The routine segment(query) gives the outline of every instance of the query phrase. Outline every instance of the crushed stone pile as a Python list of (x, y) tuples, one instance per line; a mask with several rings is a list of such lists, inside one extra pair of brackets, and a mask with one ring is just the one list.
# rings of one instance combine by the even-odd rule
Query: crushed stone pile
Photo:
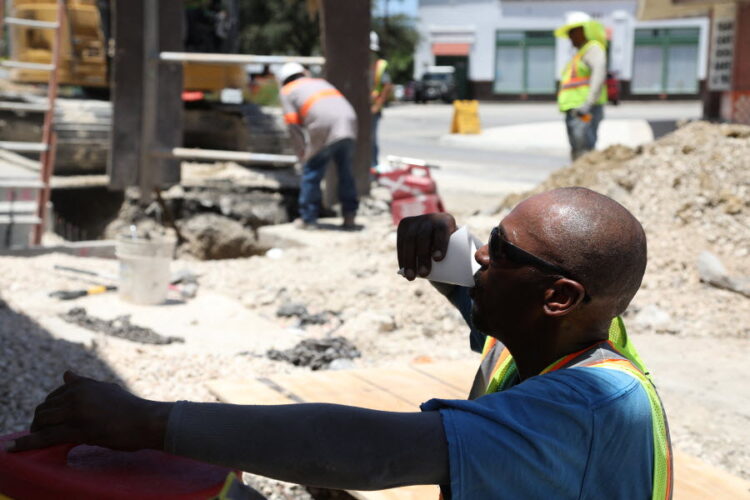
[(508, 209), (529, 195), (558, 187), (576, 185), (585, 186), (610, 196), (628, 208), (642, 223), (647, 233), (649, 248), (649, 263), (642, 288), (627, 313), (631, 325), (646, 330), (684, 335), (703, 335), (750, 338), (750, 299), (738, 293), (713, 287), (700, 281), (697, 258), (705, 250), (717, 256), (733, 276), (750, 276), (750, 127), (739, 125), (718, 125), (693, 121), (660, 140), (635, 150), (624, 146), (614, 146), (585, 155), (569, 167), (553, 173), (548, 180), (530, 192), (509, 196), (502, 204), (502, 209)]
[(105, 320), (89, 315), (85, 308), (79, 307), (75, 307), (60, 317), (66, 321), (93, 331), (143, 344), (163, 345), (178, 342), (184, 342), (183, 338), (171, 336), (163, 336), (148, 328), (132, 324), (129, 315), (125, 315), (117, 317), (112, 320)]
[(281, 351), (274, 349), (269, 350), (267, 354), (270, 359), (280, 361), (285, 361), (297, 366), (301, 366), (308, 367), (314, 371), (328, 368), (334, 360), (345, 359), (351, 360), (360, 357), (361, 353), (350, 341), (343, 337), (329, 337), (331, 338), (309, 339), (305, 339), (292, 348), (287, 350)]

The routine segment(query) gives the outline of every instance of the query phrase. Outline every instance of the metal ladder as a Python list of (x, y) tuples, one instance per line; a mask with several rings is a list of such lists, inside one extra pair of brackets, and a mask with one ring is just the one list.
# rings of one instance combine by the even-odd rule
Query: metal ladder
[[(13, 60), (1, 60), (0, 66), (12, 69), (23, 69), (47, 71), (51, 74), (48, 83), (46, 104), (34, 103), (0, 102), (0, 110), (5, 110), (44, 113), (44, 118), (41, 142), (20, 142), (0, 141), (0, 148), (11, 152), (40, 154), (40, 180), (36, 211), (32, 241), (32, 245), (40, 245), (47, 215), (47, 207), (50, 197), (50, 181), (54, 168), (56, 144), (56, 134), (53, 128), (55, 105), (58, 89), (58, 70), (61, 60), (62, 30), (67, 14), (65, 0), (57, 0), (57, 22), (40, 21), (15, 17), (5, 17), (4, 6), (6, 0), (0, 0), (0, 19), (4, 26), (13, 26), (28, 29), (42, 29), (55, 31), (51, 62), (47, 64)], [(0, 183), (11, 194), (14, 188), (29, 188), (28, 184), (14, 187), (13, 182)], [(9, 213), (10, 223), (13, 222), (13, 214)], [(5, 217), (0, 216), (0, 224), (4, 223)]]

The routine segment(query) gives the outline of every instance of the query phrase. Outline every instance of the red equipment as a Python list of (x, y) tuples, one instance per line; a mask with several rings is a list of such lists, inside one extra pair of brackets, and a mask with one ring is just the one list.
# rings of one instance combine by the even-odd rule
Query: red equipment
[(391, 159), (392, 163), (399, 163), (401, 168), (385, 172), (373, 171), (379, 184), (388, 188), (392, 195), (391, 209), (393, 222), (396, 226), (402, 218), (412, 216), (445, 211), (442, 200), (437, 193), (437, 186), (430, 172), (430, 167), (423, 163), (412, 160), (397, 160)]
[[(42, 449), (11, 453), (0, 450), (0, 498), (6, 497), (33, 500), (60, 499), (97, 500), (105, 498), (113, 500), (137, 499), (170, 500), (203, 500), (214, 497), (220, 493), (229, 475), (237, 475), (227, 468), (206, 464), (154, 450), (142, 450), (134, 452), (122, 452), (94, 446), (61, 445)], [(23, 433), (0, 437), (0, 445), (23, 434)]]

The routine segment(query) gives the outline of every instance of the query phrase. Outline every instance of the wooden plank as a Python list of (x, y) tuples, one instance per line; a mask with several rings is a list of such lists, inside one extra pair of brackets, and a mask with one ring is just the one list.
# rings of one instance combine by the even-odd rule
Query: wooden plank
[(397, 369), (368, 369), (352, 371), (352, 375), (366, 381), (379, 388), (413, 404), (416, 412), (420, 404), (431, 398), (441, 398), (454, 399), (466, 397), (466, 391), (459, 390), (454, 387), (426, 374), (408, 367)]
[(675, 477), (674, 500), (700, 500), (712, 498), (719, 499), (750, 500), (750, 482), (744, 480), (712, 466), (697, 458), (686, 454), (675, 453), (674, 457)]
[(452, 387), (462, 392), (464, 399), (468, 396), (470, 390), (479, 365), (480, 359), (468, 360), (418, 364), (412, 364), (411, 368), (422, 373), (426, 374), (439, 380), (443, 383)]
[[(221, 400), (232, 404), (285, 404), (295, 402), (323, 402), (358, 406), (387, 411), (416, 411), (419, 403), (433, 397), (454, 398), (464, 398), (473, 380), (476, 362), (470, 360), (409, 365), (403, 368), (366, 369), (360, 370), (315, 372), (274, 377), (270, 385), (255, 379), (234, 381), (222, 380), (209, 382), (208, 389)], [(750, 500), (750, 482), (737, 478), (694, 457), (676, 451), (674, 500), (702, 500), (706, 498), (728, 498), (740, 500)], [(439, 491), (437, 486), (413, 486), (379, 491), (348, 491), (356, 498), (362, 500), (436, 500)], [(280, 391), (288, 391), (292, 396), (285, 395)]]
[(418, 486), (414, 486), (375, 491), (348, 491), (351, 495), (360, 500), (437, 500), (440, 492), (439, 487), (435, 485), (422, 485)]
[(273, 405), (294, 403), (295, 401), (267, 384), (257, 379), (245, 379), (243, 380), (214, 380), (207, 383), (208, 390), (217, 397), (220, 401), (233, 404), (242, 404), (246, 405), (253, 404)]
[(387, 392), (357, 376), (351, 371), (323, 371), (311, 373), (305, 376), (293, 375), (278, 376), (273, 378), (276, 383), (306, 402), (321, 402), (355, 406), (387, 411), (419, 411), (410, 401), (391, 392)]

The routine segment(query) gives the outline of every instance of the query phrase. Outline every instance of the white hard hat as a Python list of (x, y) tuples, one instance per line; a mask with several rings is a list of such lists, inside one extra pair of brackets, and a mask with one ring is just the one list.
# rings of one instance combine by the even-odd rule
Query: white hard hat
[(592, 20), (590, 15), (581, 11), (571, 11), (566, 13), (565, 18), (565, 24), (554, 31), (557, 37), (566, 37), (569, 31), (574, 28), (579, 27)]
[(379, 37), (377, 33), (375, 31), (371, 31), (370, 34), (370, 50), (373, 51), (379, 51), (380, 49), (379, 41)]
[(278, 81), (283, 84), (288, 78), (297, 74), (305, 73), (305, 68), (300, 64), (296, 62), (288, 62), (283, 65), (277, 74)]

